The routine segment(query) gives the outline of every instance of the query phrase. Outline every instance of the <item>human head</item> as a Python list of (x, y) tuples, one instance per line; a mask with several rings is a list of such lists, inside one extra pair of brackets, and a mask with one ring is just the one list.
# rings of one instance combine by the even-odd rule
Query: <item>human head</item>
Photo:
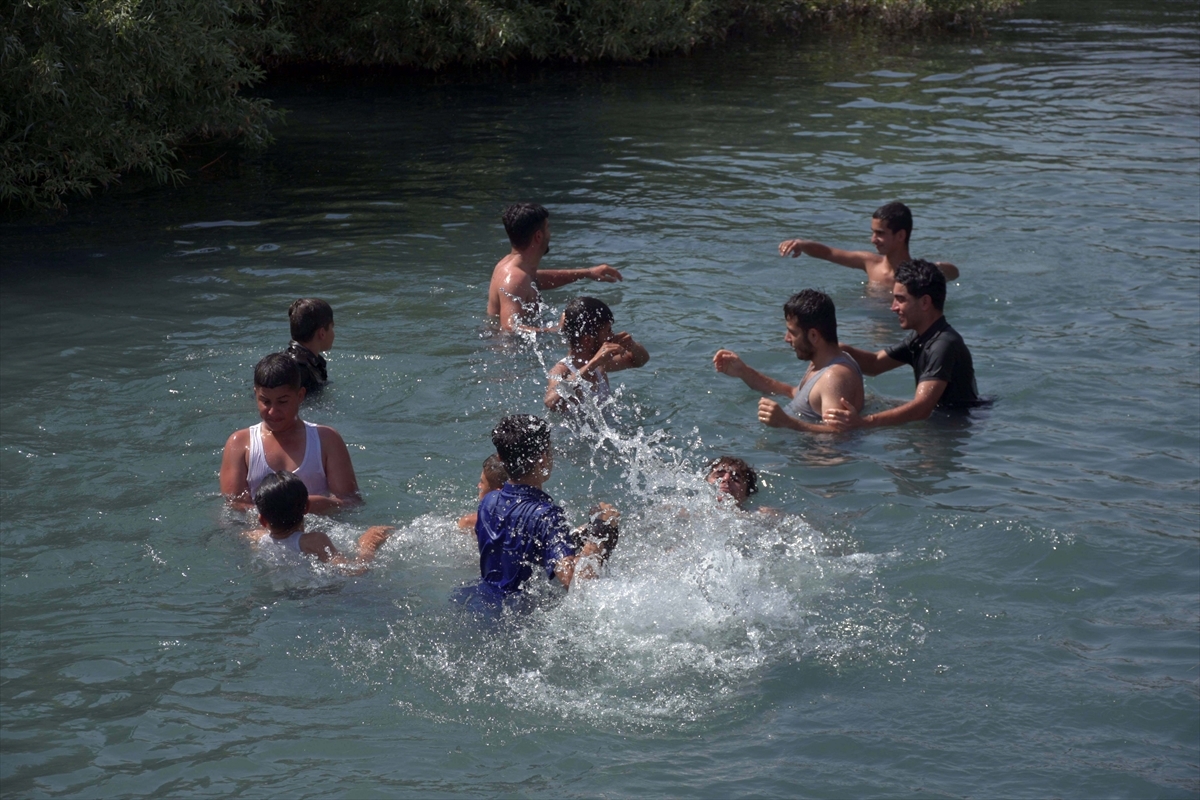
[(758, 492), (756, 471), (743, 459), (729, 456), (723, 456), (716, 459), (709, 464), (708, 482), (718, 486), (719, 492), (730, 495), (740, 506), (751, 494)]
[(310, 341), (317, 335), (318, 331), (329, 326), (334, 322), (332, 309), (328, 302), (317, 298), (301, 298), (293, 302), (289, 309), (290, 333), (293, 340), (301, 343)]
[(871, 218), (883, 221), (891, 232), (905, 231), (905, 245), (910, 244), (913, 225), (912, 213), (906, 205), (897, 201), (884, 204), (876, 209)]
[(479, 486), (481, 495), (494, 490), (501, 488), (508, 479), (508, 473), (498, 454), (492, 454), (487, 457), (483, 463)]
[(939, 312), (943, 312), (946, 293), (946, 284), (945, 277), (935, 264), (922, 258), (902, 262), (897, 268), (895, 274), (895, 282), (904, 285), (910, 295), (916, 299), (928, 295), (932, 302), (934, 309)]
[(262, 358), (256, 365), (254, 371), (254, 383), (255, 389), (273, 389), (287, 387), (296, 390), (301, 389), (301, 376), (295, 361), (285, 353), (272, 353)]
[(260, 516), (261, 523), (273, 530), (292, 531), (300, 526), (308, 505), (308, 490), (303, 481), (292, 472), (281, 470), (272, 473), (263, 478), (254, 496), (254, 501)]
[(793, 320), (805, 331), (815, 329), (827, 343), (838, 343), (836, 315), (833, 301), (828, 295), (813, 289), (805, 289), (791, 296), (784, 304), (785, 320)]
[(505, 210), (502, 217), (505, 229), (512, 245), (518, 250), (522, 250), (529, 246), (534, 236), (546, 223), (550, 215), (547, 209), (538, 204), (521, 202), (509, 205)]
[(607, 304), (596, 298), (582, 296), (571, 299), (564, 309), (562, 331), (571, 347), (576, 348), (584, 338), (597, 336), (604, 328), (606, 324), (611, 325), (614, 319), (612, 311)]
[(519, 414), (506, 417), (492, 430), (492, 441), (501, 460), (511, 480), (519, 480), (527, 476), (550, 450), (550, 428), (545, 420), (532, 415)]

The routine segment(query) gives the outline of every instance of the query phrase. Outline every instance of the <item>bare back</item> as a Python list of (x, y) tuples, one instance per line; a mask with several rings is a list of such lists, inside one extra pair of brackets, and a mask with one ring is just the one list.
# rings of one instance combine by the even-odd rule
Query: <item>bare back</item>
[(528, 321), (534, 308), (540, 303), (540, 295), (536, 282), (536, 267), (530, 268), (521, 253), (513, 252), (501, 259), (494, 268), (489, 287), (487, 310), (488, 316), (499, 317), (501, 330), (512, 331), (517, 325)]

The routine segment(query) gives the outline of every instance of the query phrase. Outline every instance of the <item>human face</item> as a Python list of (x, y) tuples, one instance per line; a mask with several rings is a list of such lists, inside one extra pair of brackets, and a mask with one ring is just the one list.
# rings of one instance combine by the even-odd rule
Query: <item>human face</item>
[(901, 231), (892, 232), (883, 220), (871, 219), (871, 242), (879, 254), (887, 255), (905, 244), (905, 233)]
[(296, 423), (300, 404), (305, 395), (305, 388), (294, 389), (289, 386), (266, 388), (256, 386), (254, 391), (260, 417), (267, 429), (273, 433), (282, 432)]
[(815, 349), (809, 339), (808, 330), (801, 327), (794, 318), (786, 317), (785, 322), (786, 327), (785, 342), (792, 347), (799, 360), (810, 361), (815, 354)]
[(723, 496), (731, 497), (740, 506), (748, 498), (748, 488), (745, 476), (740, 473), (726, 466), (721, 466), (713, 469), (707, 478), (707, 482), (715, 486), (718, 491), (718, 500)]
[(485, 495), (489, 493), (492, 489), (487, 480), (486, 473), (481, 471), (478, 483), (477, 482), (478, 496), (481, 501)]
[(893, 290), (893, 300), (890, 308), (897, 315), (901, 328), (905, 330), (917, 330), (921, 328), (927, 317), (925, 304), (921, 302), (926, 297), (918, 298), (911, 295), (904, 284), (895, 282)]

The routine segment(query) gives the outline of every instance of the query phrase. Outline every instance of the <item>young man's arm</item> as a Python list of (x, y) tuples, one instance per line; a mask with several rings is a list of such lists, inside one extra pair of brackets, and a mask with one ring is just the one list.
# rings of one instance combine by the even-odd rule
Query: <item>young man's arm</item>
[(544, 397), (544, 404), (548, 410), (557, 411), (567, 410), (569, 398), (574, 395), (573, 391), (564, 397), (560, 390), (561, 382), (568, 377), (569, 371), (566, 366), (560, 362), (553, 367), (548, 374), (548, 385)]
[(224, 448), (219, 476), (219, 482), (221, 493), (232, 507), (240, 511), (248, 510), (254, 507), (253, 500), (250, 496), (247, 479), (248, 469), (249, 429), (242, 429), (232, 434), (228, 439)]
[(795, 395), (797, 387), (776, 380), (748, 366), (736, 352), (722, 349), (715, 353), (713, 358), (714, 370), (741, 379), (747, 386), (758, 392), (785, 396), (792, 399)]
[(779, 246), (780, 256), (788, 256), (797, 257), (802, 254), (828, 261), (850, 268), (857, 269), (867, 272), (869, 266), (883, 259), (878, 254), (862, 251), (848, 251), (830, 247), (815, 241), (800, 239), (792, 239), (782, 242)]
[(935, 266), (942, 272), (947, 281), (958, 280), (960, 273), (957, 267), (953, 264), (949, 262), (934, 262)]
[(369, 564), (374, 558), (377, 550), (388, 538), (393, 530), (391, 526), (372, 526), (359, 538), (357, 557), (353, 560), (346, 558), (336, 547), (325, 532), (310, 532), (301, 537), (300, 543), (301, 551), (317, 557), (320, 561), (340, 568), (343, 573), (353, 576), (364, 574)]
[(758, 414), (758, 420), (769, 427), (784, 428), (810, 433), (829, 433), (833, 431), (827, 425), (807, 422), (787, 414), (779, 403), (763, 396), (759, 401)]
[(318, 426), (322, 450), (322, 458), (329, 494), (324, 496), (318, 495), (309, 495), (309, 513), (324, 513), (340, 508), (359, 504), (361, 500), (354, 471), (348, 450), (341, 436), (333, 429), (326, 426)]
[(862, 379), (858, 372), (844, 364), (835, 364), (828, 368), (812, 388), (808, 398), (809, 404), (813, 411), (823, 416), (823, 410), (841, 408), (841, 399), (846, 399), (854, 409), (861, 411), (864, 403), (864, 388)]
[(899, 367), (904, 363), (888, 356), (886, 351), (882, 350), (873, 353), (845, 344), (839, 343), (839, 347), (856, 361), (864, 374), (870, 376), (875, 376)]
[(935, 408), (948, 383), (941, 380), (928, 380), (918, 383), (913, 400), (896, 407), (864, 417), (845, 400), (841, 400), (841, 407), (826, 410), (824, 416), (827, 425), (837, 431), (896, 425), (927, 419)]
[(601, 282), (616, 282), (624, 280), (621, 273), (614, 268), (606, 264), (600, 264), (587, 269), (573, 270), (538, 270), (537, 279), (539, 287), (543, 289), (553, 289), (572, 283), (585, 278)]

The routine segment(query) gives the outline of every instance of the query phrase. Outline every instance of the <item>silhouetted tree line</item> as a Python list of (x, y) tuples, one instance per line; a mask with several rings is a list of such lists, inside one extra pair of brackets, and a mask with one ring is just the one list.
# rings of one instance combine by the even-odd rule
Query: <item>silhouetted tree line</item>
[(178, 182), (186, 176), (177, 165), (181, 146), (213, 140), (235, 141), (242, 147), (261, 148), (270, 142), (269, 126), (280, 114), (266, 99), (246, 97), (240, 90), (261, 81), (269, 68), (293, 64), (341, 66), (364, 65), (434, 69), (453, 64), (486, 64), (533, 60), (637, 60), (720, 40), (735, 26), (792, 29), (815, 24), (869, 24), (891, 29), (979, 27), (987, 18), (1011, 10), (1020, 0), (16, 0), (3, 24), (0, 58), (0, 205), (61, 208), (64, 198), (89, 194), (129, 173), (144, 173), (161, 182)]

